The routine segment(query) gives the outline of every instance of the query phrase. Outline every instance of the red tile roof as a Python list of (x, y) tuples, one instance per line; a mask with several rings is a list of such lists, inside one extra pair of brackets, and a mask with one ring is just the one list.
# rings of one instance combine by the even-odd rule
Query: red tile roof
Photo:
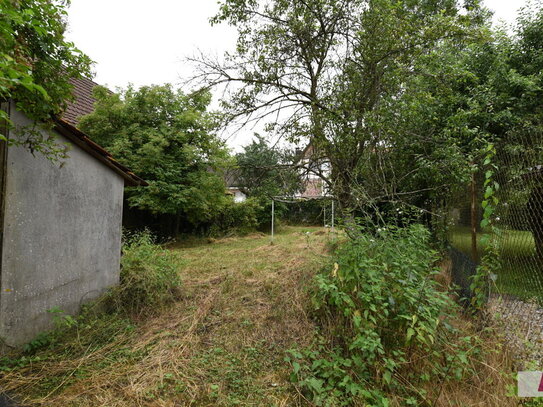
[(93, 88), (99, 85), (89, 79), (83, 78), (78, 79), (69, 79), (73, 86), (73, 90), (74, 100), (69, 102), (61, 117), (56, 119), (56, 130), (75, 144), (122, 176), (125, 180), (126, 184), (130, 186), (144, 186), (148, 183), (136, 175), (126, 167), (114, 159), (112, 155), (106, 150), (93, 141), (86, 135), (77, 128), (79, 120), (82, 116), (92, 113), (94, 110), (94, 104), (96, 100), (92, 95)]
[(73, 126), (77, 126), (80, 118), (85, 115), (92, 113), (94, 110), (94, 104), (96, 100), (92, 95), (93, 88), (100, 85), (91, 80), (86, 78), (72, 79), (69, 81), (73, 86), (73, 95), (75, 99), (69, 102), (66, 109), (62, 115), (62, 119)]

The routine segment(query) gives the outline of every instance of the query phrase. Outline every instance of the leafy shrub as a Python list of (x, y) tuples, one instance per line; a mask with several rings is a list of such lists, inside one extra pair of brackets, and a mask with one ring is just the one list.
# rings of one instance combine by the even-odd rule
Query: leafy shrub
[[(301, 225), (322, 226), (324, 223), (331, 224), (331, 202), (327, 200), (308, 200), (306, 201), (301, 201), (290, 203), (286, 209), (286, 213), (284, 214), (283, 219), (290, 224), (297, 225)], [(326, 214), (326, 219), (324, 218)]]
[(165, 305), (175, 300), (179, 293), (181, 282), (176, 265), (176, 260), (173, 253), (156, 244), (149, 230), (124, 236), (123, 253), (121, 263), (120, 284), (116, 287), (112, 288), (108, 294), (108, 302), (114, 311), (135, 315), (153, 313)]
[[(256, 213), (258, 223), (257, 228), (262, 231), (268, 231), (271, 229), (272, 207), (272, 202), (270, 198), (261, 196), (257, 198), (259, 203), (258, 209)], [(287, 204), (280, 202), (275, 202), (274, 207), (275, 217), (274, 221), (276, 230), (280, 225), (283, 218), (288, 208)]]
[(217, 236), (231, 233), (243, 235), (255, 230), (258, 226), (257, 213), (260, 209), (258, 201), (251, 198), (243, 202), (237, 203), (230, 199), (227, 203), (215, 217), (209, 229), (209, 234), (212, 236)]
[[(292, 378), (317, 405), (336, 406), (351, 405), (353, 399), (376, 406), (388, 406), (387, 392), (402, 393), (403, 405), (419, 405), (417, 400), (424, 399), (423, 391), (412, 392), (405, 382), (429, 381), (430, 377), (441, 380), (451, 377), (461, 378), (468, 368), (468, 348), (473, 338), (457, 338), (456, 343), (452, 338), (459, 333), (446, 322), (447, 315), (456, 312), (457, 307), (445, 292), (441, 292), (434, 279), (436, 254), (429, 246), (430, 234), (422, 225), (414, 225), (408, 228), (381, 230), (374, 234), (361, 233), (357, 239), (348, 241), (339, 248), (334, 265), (316, 277), (317, 289), (313, 299), (323, 332), (320, 343), (305, 351), (291, 351), (287, 360), (293, 367)], [(448, 352), (444, 355), (442, 343), (448, 343)]]
[[(258, 197), (250, 197), (246, 201), (237, 203), (230, 199), (214, 217), (207, 228), (209, 236), (218, 236), (230, 234), (244, 235), (257, 230), (264, 231), (268, 231), (271, 227), (271, 222), (272, 202), (270, 198), (260, 196)], [(280, 227), (282, 219), (288, 208), (286, 204), (279, 202), (275, 202), (275, 226), (276, 230)]]

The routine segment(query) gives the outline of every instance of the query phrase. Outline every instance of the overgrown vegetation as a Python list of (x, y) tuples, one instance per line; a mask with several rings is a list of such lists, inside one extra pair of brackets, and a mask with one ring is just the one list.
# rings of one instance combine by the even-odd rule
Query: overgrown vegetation
[(288, 359), (293, 368), (292, 379), (307, 398), (319, 406), (344, 406), (435, 405), (447, 383), (472, 380), (478, 373), (474, 367), (486, 357), (482, 339), (483, 333), (472, 334), (455, 326), (461, 318), (459, 306), (454, 302), (446, 286), (440, 285), (435, 277), (439, 272), (435, 264), (439, 258), (430, 245), (430, 233), (421, 224), (402, 229), (392, 227), (357, 234), (357, 239), (345, 241), (334, 258), (335, 262), (316, 277), (316, 289), (313, 299), (320, 332), (311, 348), (290, 351)]
[[(526, 9), (521, 16), (514, 36), (489, 29), (489, 15), (477, 1), (357, 0), (257, 1), (223, 0), (213, 23), (225, 22), (238, 28), (237, 48), (223, 64), (202, 56), (198, 78), (207, 86), (235, 84), (219, 115), (208, 111), (212, 96), (207, 90), (187, 93), (168, 85), (130, 88), (114, 94), (103, 88), (95, 89), (96, 111), (81, 120), (80, 128), (148, 182), (150, 187), (127, 189), (127, 202), (143, 225), (157, 221), (173, 236), (185, 230), (207, 236), (246, 235), (219, 240), (191, 238), (165, 247), (156, 244), (148, 231), (125, 237), (120, 285), (74, 318), (52, 309), (57, 328), (38, 337), (21, 352), (0, 359), (1, 387), (36, 405), (81, 406), (185, 405), (378, 406), (505, 406), (516, 402), (505, 396), (511, 384), (511, 363), (495, 332), (461, 313), (438, 261), (429, 230), (410, 219), (414, 212), (439, 234), (452, 196), (484, 170), (483, 228), (492, 224), (498, 203), (496, 175), (523, 178), (526, 166), (506, 166), (497, 152), (541, 157), (542, 36), (543, 12)], [(60, 112), (69, 93), (68, 79), (88, 70), (88, 59), (63, 39), (63, 2), (30, 0), (3, 2), (0, 17), (0, 97), (16, 99), (19, 108), (38, 123)], [(220, 121), (259, 120), (269, 117), (276, 121), (265, 128), (295, 143), (309, 141), (314, 152), (303, 170), (320, 177), (335, 197), (349, 238), (329, 239), (328, 231), (311, 228), (286, 228), (273, 245), (254, 229), (269, 226), (271, 197), (297, 193), (301, 187), (295, 152), (277, 149), (260, 136), (234, 158), (216, 134)], [(471, 287), (480, 293), (471, 305), (483, 307), (497, 265), (496, 240), (482, 243), (486, 257)], [(543, 252), (540, 209), (525, 220), (534, 235), (518, 252)], [(225, 192), (225, 170), (234, 168), (237, 184), (250, 198), (238, 204)], [(51, 156), (64, 154), (47, 140), (33, 138), (31, 128), (22, 144)], [(321, 203), (308, 204), (292, 216), (296, 222), (320, 216)], [(513, 207), (539, 207), (540, 201), (525, 202), (527, 187), (514, 196)], [(370, 227), (357, 228), (354, 215), (361, 215)], [(287, 212), (285, 205), (277, 204), (277, 216)], [(325, 248), (335, 246), (338, 250), (331, 258)], [(533, 289), (521, 287), (523, 293), (533, 295)]]
[[(231, 181), (257, 204), (256, 210), (257, 226), (258, 230), (269, 230), (271, 223), (271, 214), (272, 198), (280, 196), (292, 196), (301, 189), (301, 177), (299, 172), (294, 166), (296, 158), (295, 151), (277, 145), (273, 146), (262, 136), (256, 134), (252, 142), (243, 147), (243, 151), (235, 155), (236, 165), (230, 175)], [(282, 219), (287, 213), (289, 208), (283, 203), (275, 201), (275, 215), (277, 220)]]
[[(157, 405), (171, 403), (202, 406), (271, 405), (281, 401), (289, 405), (300, 405), (299, 397), (286, 381), (288, 373), (283, 361), (285, 349), (297, 343), (304, 343), (304, 338), (313, 331), (303, 307), (305, 299), (304, 283), (322, 259), (326, 235), (314, 235), (308, 243), (305, 232), (314, 233), (314, 229), (293, 228), (276, 236), (276, 245), (270, 247), (268, 238), (259, 234), (241, 238), (226, 238), (210, 245), (205, 238), (171, 245), (165, 257), (183, 281), (183, 296), (158, 312), (126, 316), (121, 313), (103, 314), (96, 308), (88, 308), (80, 318), (66, 319), (49, 344), (35, 347), (24, 354), (14, 354), (2, 360), (1, 388), (28, 405), (93, 407), (98, 405), (111, 406)], [(148, 247), (148, 240), (144, 235), (142, 248), (137, 245), (131, 248), (132, 259), (127, 264), (139, 270), (154, 270), (154, 264), (144, 266), (133, 256), (143, 252), (142, 258), (154, 260), (164, 254), (163, 249)]]
[[(391, 406), (426, 405), (423, 400), (436, 401), (436, 406), (509, 406), (505, 393), (512, 380), (506, 373), (511, 364), (492, 333), (478, 332), (469, 321), (460, 319), (452, 302), (433, 280), (435, 254), (427, 246), (428, 232), (416, 225), (409, 230), (390, 230), (361, 236), (360, 242), (349, 241), (340, 235), (338, 255), (331, 258), (328, 251), (332, 240), (322, 228), (287, 227), (276, 236), (275, 245), (270, 245), (267, 237), (260, 234), (218, 240), (211, 244), (204, 238), (170, 244), (167, 255), (162, 248), (150, 248), (147, 235), (138, 238), (144, 245), (130, 248), (131, 260), (124, 264), (135, 270), (176, 270), (183, 280), (183, 295), (157, 313), (100, 313), (99, 308), (89, 308), (78, 318), (59, 318), (63, 327), (48, 342), (3, 359), (0, 386), (30, 406), (147, 406), (175, 404), (201, 406), (253, 406), (376, 405), (389, 397)], [(152, 263), (143, 266), (136, 256), (137, 252)], [(316, 277), (318, 291), (308, 289)], [(323, 263), (329, 264), (316, 276), (315, 271), (323, 268)], [(291, 366), (284, 362), (285, 355), (290, 358)], [(292, 364), (296, 370), (292, 378)]]
[(114, 312), (135, 316), (152, 313), (159, 313), (165, 305), (172, 303), (180, 295), (181, 281), (177, 268), (177, 263), (172, 253), (156, 244), (153, 237), (149, 231), (125, 235), (121, 263), (120, 284), (109, 291), (105, 300)]
[(227, 234), (232, 234), (245, 235), (256, 230), (260, 226), (259, 217), (262, 208), (258, 200), (250, 197), (248, 200), (238, 203), (232, 201), (225, 205), (217, 215), (213, 218), (208, 227), (208, 234), (214, 237), (221, 236)]
[(97, 100), (95, 112), (81, 119), (80, 126), (83, 131), (107, 149), (120, 161), (149, 183), (147, 188), (129, 188), (126, 193), (129, 206), (161, 218), (170, 236), (176, 236), (183, 230), (193, 230), (212, 221), (214, 216), (232, 203), (226, 195), (223, 174), (231, 160), (223, 142), (215, 135), (216, 125), (215, 116), (207, 110), (212, 96), (205, 92), (198, 92), (187, 95), (169, 85), (143, 87), (139, 89), (128, 88), (115, 95), (103, 88), (94, 89)]

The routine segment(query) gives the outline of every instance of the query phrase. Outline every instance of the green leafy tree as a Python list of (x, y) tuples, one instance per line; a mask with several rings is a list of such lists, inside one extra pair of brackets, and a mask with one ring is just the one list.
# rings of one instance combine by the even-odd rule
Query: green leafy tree
[(16, 103), (16, 107), (37, 123), (33, 128), (14, 128), (5, 111), (0, 110), (0, 118), (13, 128), (19, 137), (10, 142), (23, 144), (33, 151), (41, 151), (53, 159), (63, 152), (53, 140), (44, 138), (41, 132), (35, 130), (39, 127), (46, 128), (51, 124), (53, 115), (59, 114), (63, 109), (67, 100), (71, 98), (71, 90), (70, 79), (89, 74), (90, 59), (64, 38), (66, 11), (69, 1), (42, 0), (0, 0), (0, 99), (13, 99)]
[[(388, 199), (401, 199), (433, 212), (445, 202), (454, 202), (450, 196), (459, 193), (459, 201), (469, 202), (466, 192), (467, 183), (476, 182), (481, 189), (484, 151), (489, 143), (496, 146), (498, 153), (496, 159), (498, 178), (520, 180), (529, 168), (542, 160), (542, 119), (540, 102), (543, 90), (541, 73), (543, 69), (539, 39), (543, 35), (542, 10), (527, 9), (521, 14), (514, 37), (500, 30), (494, 32), (488, 42), (466, 44), (444, 43), (416, 60), (415, 70), (422, 73), (405, 82), (405, 92), (390, 102), (388, 111), (380, 125), (386, 135), (387, 157), (384, 168), (379, 161), (369, 168), (382, 176), (374, 178), (385, 180), (379, 185), (374, 185), (375, 190), (384, 185), (391, 186), (388, 192), (380, 188), (380, 194)], [(510, 196), (509, 205), (524, 206), (528, 197), (524, 182), (515, 182), (516, 186), (524, 190)], [(483, 199), (479, 192), (477, 200)]]
[(236, 154), (237, 169), (236, 170), (238, 185), (250, 196), (268, 198), (275, 196), (291, 196), (300, 189), (300, 177), (298, 172), (293, 168), (292, 164), (295, 159), (295, 154), (288, 149), (272, 148), (262, 136), (256, 135), (256, 139), (246, 146), (245, 145), (243, 152)]
[(130, 87), (116, 95), (103, 88), (96, 88), (95, 95), (97, 99), (95, 112), (81, 119), (80, 126), (91, 138), (105, 147), (121, 162), (128, 166), (149, 183), (149, 187), (128, 189), (127, 194), (130, 206), (157, 214), (170, 214), (179, 222), (185, 220), (194, 225), (208, 221), (222, 208), (226, 199), (222, 169), (229, 164), (229, 155), (223, 144), (214, 133), (215, 119), (207, 110), (211, 97), (209, 93), (198, 93), (187, 95), (169, 85), (143, 87), (137, 90)]
[(496, 163), (499, 170), (497, 176), (504, 180), (515, 180), (507, 183), (501, 181), (506, 191), (505, 195), (498, 193), (498, 197), (506, 198), (511, 212), (514, 207), (518, 210), (525, 210), (523, 219), (515, 219), (511, 216), (506, 216), (510, 225), (515, 228), (528, 228), (533, 234), (536, 251), (536, 259), (540, 266), (543, 263), (543, 190), (540, 177), (527, 177), (527, 174), (543, 164), (543, 109), (541, 103), (543, 96), (543, 50), (542, 46), (543, 30), (543, 3), (539, 1), (521, 10), (517, 23), (515, 36), (511, 40), (511, 51), (508, 59), (509, 79), (505, 84), (509, 103), (507, 109), (515, 119), (506, 136), (495, 144), (498, 152)]
[[(256, 135), (256, 139), (246, 146), (242, 152), (236, 155), (236, 166), (234, 170), (238, 186), (251, 198), (258, 203), (256, 214), (259, 228), (269, 228), (271, 223), (271, 203), (273, 197), (282, 196), (292, 196), (300, 189), (301, 185), (300, 173), (292, 165), (295, 160), (295, 153), (287, 148), (283, 149), (271, 146), (262, 136)], [(277, 218), (281, 218), (287, 211), (286, 204), (277, 202), (274, 207)]]
[(227, 117), (233, 120), (243, 117), (248, 121), (273, 118), (272, 129), (294, 141), (309, 137), (318, 157), (325, 156), (330, 163), (331, 175), (325, 181), (338, 199), (341, 208), (345, 214), (367, 201), (367, 191), (357, 185), (363, 161), (384, 142), (380, 126), (389, 102), (402, 93), (406, 79), (419, 74), (413, 68), (417, 59), (431, 51), (439, 44), (446, 41), (458, 42), (479, 36), (478, 25), (482, 17), (476, 1), (461, 4), (450, 0), (435, 1), (347, 0), (266, 1), (224, 0), (219, 13), (211, 22), (226, 22), (238, 28), (237, 53), (227, 56), (224, 64), (204, 57), (197, 61), (201, 71), (198, 77), (210, 85), (241, 84), (230, 88), (229, 98), (225, 102)]

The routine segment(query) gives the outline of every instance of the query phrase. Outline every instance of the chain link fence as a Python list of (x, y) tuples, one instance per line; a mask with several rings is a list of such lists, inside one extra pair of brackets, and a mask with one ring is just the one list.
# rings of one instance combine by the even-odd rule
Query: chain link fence
[(535, 143), (535, 138), (526, 137), (519, 140), (508, 140), (508, 145), (496, 145), (497, 153), (493, 161), (497, 168), (492, 176), (500, 187), (494, 193), (498, 200), (492, 228), (481, 228), (480, 224), (483, 217), (482, 202), (485, 198), (484, 175), (482, 170), (473, 177), (472, 185), (467, 185), (464, 192), (457, 197), (449, 216), (449, 237), (452, 277), (461, 297), (468, 301), (472, 296), (471, 281), (492, 239), (495, 243), (499, 262), (491, 277), (489, 292), (488, 311), (504, 325), (506, 335), (517, 349), (522, 351), (524, 360), (541, 362), (543, 354), (543, 155), (541, 146)]

